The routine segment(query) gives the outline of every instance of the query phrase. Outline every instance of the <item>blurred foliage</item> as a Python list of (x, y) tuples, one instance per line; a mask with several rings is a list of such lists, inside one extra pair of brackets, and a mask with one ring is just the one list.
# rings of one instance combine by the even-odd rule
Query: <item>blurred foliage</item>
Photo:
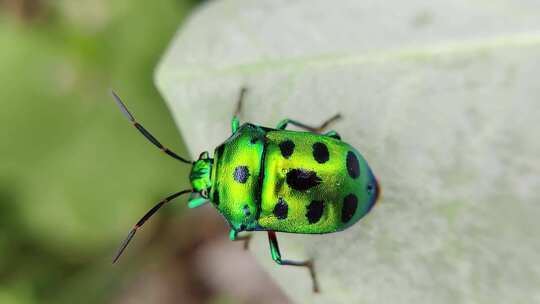
[[(121, 286), (122, 279), (128, 275), (129, 251), (123, 267), (111, 267), (111, 258), (119, 243), (136, 220), (159, 199), (188, 185), (186, 177), (188, 167), (163, 155), (140, 136), (121, 115), (110, 97), (109, 88), (114, 88), (126, 102), (138, 119), (162, 141), (179, 153), (188, 155), (165, 106), (152, 84), (154, 67), (174, 32), (195, 1), (162, 0), (158, 1), (103, 0), (81, 1), (62, 0), (46, 2), (24, 0), (0, 1), (0, 156), (0, 303), (108, 303)], [(138, 250), (150, 233), (138, 235), (130, 251)], [(182, 207), (178, 204), (165, 211), (178, 214)], [(152, 224), (148, 224), (145, 231), (152, 231)]]

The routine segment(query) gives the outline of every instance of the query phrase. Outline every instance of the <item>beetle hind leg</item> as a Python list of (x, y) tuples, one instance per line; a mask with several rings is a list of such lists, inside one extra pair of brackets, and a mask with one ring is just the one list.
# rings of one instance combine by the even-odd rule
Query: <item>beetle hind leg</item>
[(318, 293), (319, 291), (319, 287), (314, 267), (314, 263), (312, 259), (302, 261), (282, 260), (277, 239), (275, 231), (268, 231), (268, 235), (270, 247), (272, 258), (278, 265), (299, 266), (308, 268), (312, 280), (313, 292)]
[(233, 229), (231, 229), (229, 235), (230, 240), (233, 241), (243, 241), (243, 248), (244, 250), (248, 250), (250, 241), (251, 241), (252, 235), (251, 233), (245, 234), (247, 235), (238, 236), (239, 232), (238, 232)]

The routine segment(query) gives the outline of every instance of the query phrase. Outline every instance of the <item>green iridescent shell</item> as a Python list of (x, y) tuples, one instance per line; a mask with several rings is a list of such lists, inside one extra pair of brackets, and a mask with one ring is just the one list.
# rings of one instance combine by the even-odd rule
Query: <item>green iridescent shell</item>
[(215, 150), (211, 176), (211, 184), (210, 199), (234, 230), (268, 230), (282, 232), (318, 234), (339, 231), (351, 226), (371, 210), (379, 194), (378, 184), (368, 164), (358, 151), (348, 144), (334, 137), (314, 133), (271, 129), (250, 124), (244, 124), (234, 134)]

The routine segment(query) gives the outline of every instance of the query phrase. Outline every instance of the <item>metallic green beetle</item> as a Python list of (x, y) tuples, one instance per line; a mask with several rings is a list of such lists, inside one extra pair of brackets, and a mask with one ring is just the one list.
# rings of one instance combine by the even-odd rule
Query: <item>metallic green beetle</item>
[[(314, 234), (330, 233), (346, 229), (355, 223), (372, 209), (380, 194), (379, 185), (366, 161), (355, 148), (344, 142), (335, 131), (320, 133), (331, 122), (338, 119), (339, 115), (334, 116), (318, 127), (311, 127), (297, 121), (286, 119), (280, 122), (275, 129), (247, 123), (240, 125), (236, 114), (232, 121), (232, 135), (214, 150), (213, 158), (206, 152), (201, 153), (198, 160), (191, 162), (179, 156), (165, 147), (135, 120), (117, 95), (112, 93), (123, 112), (136, 128), (151, 142), (170, 156), (192, 165), (190, 176), (192, 189), (184, 190), (167, 197), (150, 210), (132, 229), (115, 257), (114, 262), (118, 259), (139, 227), (165, 203), (183, 194), (191, 193), (188, 205), (191, 209), (210, 201), (230, 225), (230, 240), (249, 240), (249, 236), (238, 236), (241, 231), (267, 231), (273, 260), (281, 265), (303, 266), (308, 268), (312, 277), (314, 291), (319, 291), (312, 260), (296, 261), (282, 259), (275, 232)], [(309, 131), (305, 132), (285, 130), (289, 123)], [(242, 89), (238, 104), (237, 115), (240, 111), (245, 89)]]

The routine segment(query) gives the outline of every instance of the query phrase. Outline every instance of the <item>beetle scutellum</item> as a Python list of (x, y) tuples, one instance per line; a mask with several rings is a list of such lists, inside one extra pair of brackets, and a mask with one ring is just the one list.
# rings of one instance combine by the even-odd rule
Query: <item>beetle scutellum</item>
[[(142, 126), (135, 119), (117, 95), (113, 92), (114, 98), (124, 114), (139, 131), (153, 144), (170, 156), (182, 162), (192, 165), (190, 176), (191, 188), (172, 194), (150, 209), (134, 226), (122, 244), (112, 262), (116, 262), (138, 229), (164, 204), (183, 194), (190, 194), (188, 206), (194, 208), (209, 202), (221, 213), (230, 226), (230, 240), (249, 240), (249, 236), (238, 236), (242, 231), (267, 231), (272, 259), (280, 265), (303, 266), (309, 269), (313, 282), (313, 291), (319, 291), (312, 260), (296, 261), (282, 259), (275, 232), (311, 234), (321, 234), (341, 231), (351, 226), (370, 211), (378, 199), (380, 192), (378, 183), (366, 161), (357, 150), (342, 140), (336, 131), (321, 133), (329, 124), (340, 118), (339, 114), (332, 117), (318, 127), (312, 127), (292, 119), (283, 119), (274, 129), (249, 123), (240, 124), (238, 116), (246, 90), (242, 88), (236, 113), (232, 120), (232, 135), (214, 150), (213, 159), (205, 150), (196, 161), (189, 161), (166, 148)], [(289, 124), (304, 129), (308, 132), (285, 130)]]

